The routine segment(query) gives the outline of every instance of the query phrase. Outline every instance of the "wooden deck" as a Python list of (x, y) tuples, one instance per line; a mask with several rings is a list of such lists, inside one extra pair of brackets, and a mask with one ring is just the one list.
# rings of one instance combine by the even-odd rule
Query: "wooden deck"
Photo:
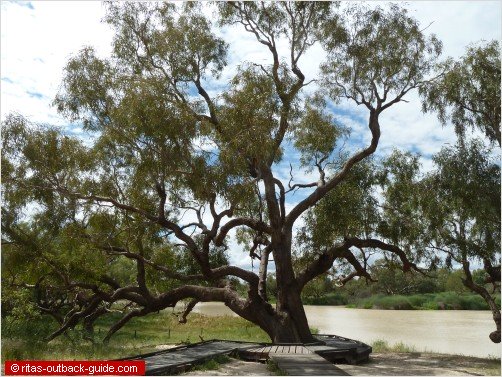
[(252, 361), (258, 361), (263, 362), (269, 359), (271, 355), (278, 354), (312, 354), (313, 352), (303, 345), (297, 344), (295, 345), (267, 345), (243, 349), (238, 351), (239, 357), (245, 360)]
[(257, 361), (264, 361), (271, 359), (275, 361), (281, 369), (291, 375), (346, 375), (332, 363), (338, 362), (355, 364), (368, 360), (371, 351), (371, 347), (363, 343), (353, 340), (332, 335), (317, 335), (319, 342), (307, 344), (273, 344), (216, 340), (207, 341), (190, 345), (176, 347), (166, 350), (135, 356), (126, 360), (145, 360), (146, 368), (146, 375), (171, 375), (180, 373), (198, 364), (220, 355), (237, 355), (244, 360)]
[(367, 361), (372, 351), (371, 347), (364, 343), (354, 340), (334, 335), (317, 335), (316, 338), (323, 342), (328, 349), (312, 349), (318, 354), (330, 361), (335, 362), (343, 361), (352, 364), (356, 364)]
[(314, 353), (308, 354), (279, 354), (278, 353), (271, 355), (271, 358), (281, 370), (292, 376), (346, 376), (348, 374), (333, 364), (322, 357)]
[(144, 360), (146, 368), (146, 375), (171, 375), (180, 373), (187, 370), (195, 365), (200, 364), (217, 356), (235, 354), (240, 350), (244, 350), (248, 348), (255, 348), (257, 343), (238, 342), (230, 341), (207, 341), (190, 345), (177, 347), (162, 351), (146, 354), (139, 355), (131, 358), (127, 358), (127, 360)]
[(265, 361), (274, 355), (279, 354), (310, 355), (316, 354), (333, 363), (337, 362), (355, 364), (367, 361), (372, 350), (370, 346), (354, 340), (333, 335), (319, 335), (315, 337), (320, 341), (318, 343), (304, 344), (269, 344), (260, 346), (253, 348), (247, 348), (239, 351), (239, 356), (244, 360)]

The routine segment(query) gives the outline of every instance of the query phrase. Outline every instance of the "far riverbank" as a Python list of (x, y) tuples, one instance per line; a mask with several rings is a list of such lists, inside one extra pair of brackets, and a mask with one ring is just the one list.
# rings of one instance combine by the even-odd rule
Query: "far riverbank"
[[(378, 294), (362, 298), (354, 298), (345, 294), (335, 293), (326, 294), (315, 297), (307, 297), (303, 299), (304, 304), (309, 305), (342, 305), (347, 307), (365, 309), (409, 310), (489, 310), (488, 305), (481, 296), (471, 293), (459, 293), (451, 291), (409, 295), (388, 295)], [(496, 301), (500, 309), (500, 295), (498, 295)]]

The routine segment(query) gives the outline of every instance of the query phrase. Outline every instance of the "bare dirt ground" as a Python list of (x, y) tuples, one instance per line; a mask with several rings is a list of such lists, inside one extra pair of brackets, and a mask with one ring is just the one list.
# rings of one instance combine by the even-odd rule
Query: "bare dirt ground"
[[(373, 353), (368, 363), (357, 365), (336, 364), (340, 369), (349, 375), (394, 376), (434, 376), (467, 375), (482, 376), (486, 375), (501, 376), (501, 361), (454, 355), (415, 353)], [(234, 376), (251, 375), (261, 376), (274, 374), (264, 364), (234, 360), (230, 361), (217, 370), (185, 372), (185, 375), (230, 375)]]
[(394, 376), (455, 375), (491, 375), (500, 376), (501, 370), (500, 360), (493, 360), (462, 356), (455, 355), (435, 354), (420, 353), (373, 353), (370, 358), (370, 362), (359, 365), (338, 365), (338, 367), (346, 372), (350, 375), (371, 375)]
[(224, 364), (217, 370), (195, 371), (184, 373), (181, 375), (204, 376), (269, 376), (274, 375), (268, 369), (266, 364), (255, 362), (250, 362), (234, 359), (229, 362)]

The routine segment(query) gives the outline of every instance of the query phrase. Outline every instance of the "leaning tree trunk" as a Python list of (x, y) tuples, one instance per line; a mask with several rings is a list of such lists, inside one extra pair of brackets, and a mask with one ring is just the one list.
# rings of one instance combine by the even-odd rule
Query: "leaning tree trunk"
[[(501, 343), (501, 315), (500, 311), (497, 306), (494, 299), (486, 289), (482, 286), (475, 283), (472, 277), (470, 269), (470, 264), (467, 258), (467, 253), (464, 249), (462, 252), (462, 263), (465, 279), (462, 279), (463, 284), (472, 291), (478, 294), (483, 298), (490, 308), (496, 328), (496, 330), (490, 333), (489, 336), (490, 340), (495, 343)], [(463, 227), (461, 227), (462, 232)]]
[(489, 336), (490, 340), (495, 343), (501, 343), (501, 314), (493, 298), (485, 288), (474, 283), (471, 279), (468, 278), (463, 281), (464, 285), (480, 295), (481, 295), (490, 308), (492, 315), (496, 328), (496, 330), (490, 333)]
[(488, 305), (492, 313), (492, 315), (496, 328), (496, 330), (490, 333), (489, 336), (490, 340), (495, 343), (501, 343), (501, 314), (494, 299), (487, 290), (483, 287), (479, 285), (474, 283), (470, 274), (463, 280), (464, 285), (470, 289), (474, 292), (479, 294), (485, 301)]

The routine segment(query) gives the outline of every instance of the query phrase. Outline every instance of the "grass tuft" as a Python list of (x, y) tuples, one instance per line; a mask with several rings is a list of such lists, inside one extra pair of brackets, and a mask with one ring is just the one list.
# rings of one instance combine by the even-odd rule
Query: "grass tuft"
[(229, 363), (232, 359), (229, 357), (225, 355), (219, 355), (201, 364), (195, 366), (190, 370), (197, 371), (201, 371), (216, 370), (220, 368), (223, 364)]
[(287, 376), (288, 374), (284, 370), (280, 369), (277, 363), (271, 359), (267, 360), (267, 370), (272, 374), (270, 375), (283, 376)]
[(391, 346), (387, 341), (379, 339), (371, 343), (372, 348), (373, 352), (382, 353), (406, 353), (417, 352), (416, 347), (407, 345), (401, 342), (399, 342)]

